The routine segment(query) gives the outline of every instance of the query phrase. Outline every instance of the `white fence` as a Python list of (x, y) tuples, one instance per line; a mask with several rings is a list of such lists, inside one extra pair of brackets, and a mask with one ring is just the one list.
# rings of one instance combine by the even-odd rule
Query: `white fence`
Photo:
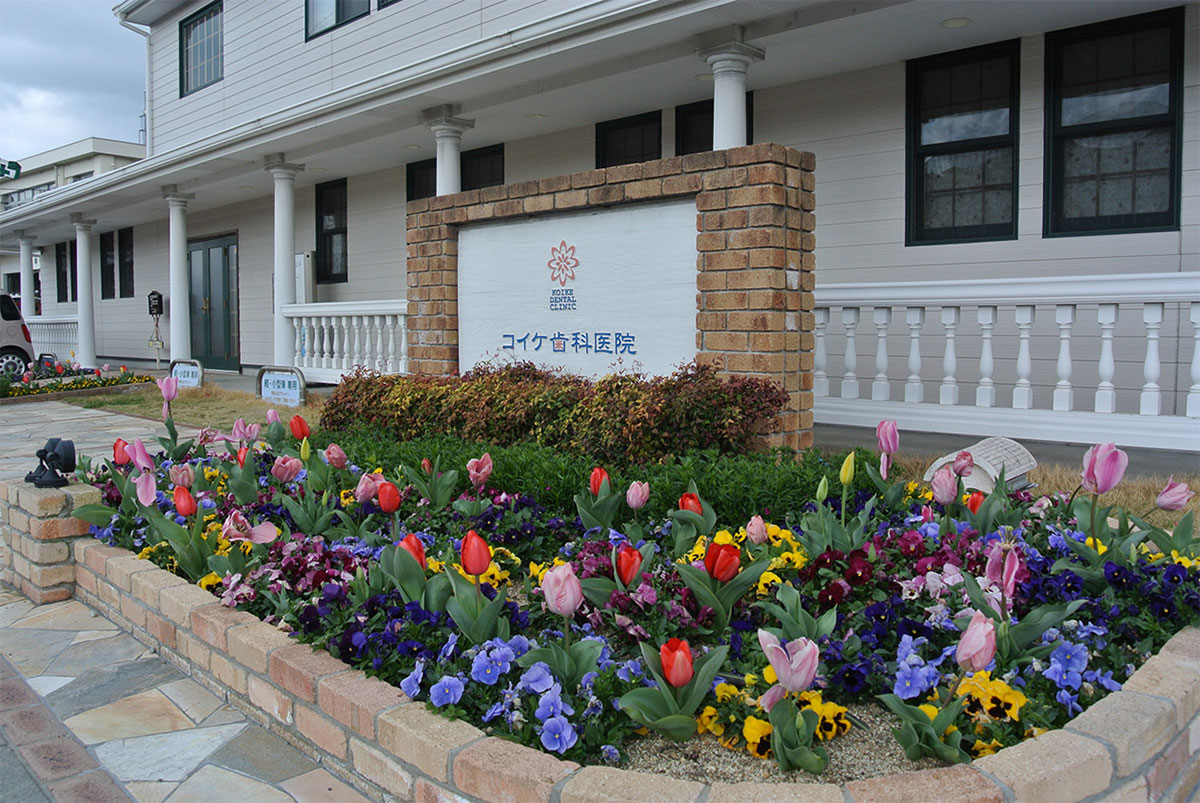
[(35, 359), (39, 354), (49, 353), (54, 354), (60, 362), (68, 362), (72, 359), (71, 355), (78, 350), (78, 324), (75, 316), (37, 316), (26, 319), (32, 339), (32, 347)]
[[(978, 435), (991, 434), (1085, 443), (1112, 440), (1128, 445), (1200, 451), (1200, 274), (1193, 272), (1088, 277), (822, 285), (815, 292), (814, 414), (817, 422), (869, 426), (890, 417), (909, 429)], [(875, 340), (873, 363), (860, 379), (859, 339)], [(931, 340), (924, 328), (927, 320), (942, 331)], [(1160, 345), (1171, 354), (1166, 377)], [(930, 360), (931, 344), (941, 356)]]
[(294, 335), (294, 365), (303, 372), (308, 382), (337, 383), (342, 376), (360, 365), (385, 373), (406, 373), (408, 369), (408, 351), (406, 329), (407, 302), (401, 298), (380, 301), (301, 304), (284, 306), (284, 315), (291, 322)]

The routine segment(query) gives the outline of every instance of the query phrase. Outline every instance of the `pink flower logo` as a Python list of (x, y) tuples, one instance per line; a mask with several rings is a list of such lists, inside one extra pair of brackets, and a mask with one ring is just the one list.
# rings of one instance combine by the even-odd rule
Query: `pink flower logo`
[(551, 271), (551, 282), (557, 281), (564, 287), (568, 279), (575, 280), (575, 269), (580, 265), (579, 261), (575, 256), (575, 246), (568, 246), (563, 239), (558, 247), (551, 247), (551, 258), (547, 264)]

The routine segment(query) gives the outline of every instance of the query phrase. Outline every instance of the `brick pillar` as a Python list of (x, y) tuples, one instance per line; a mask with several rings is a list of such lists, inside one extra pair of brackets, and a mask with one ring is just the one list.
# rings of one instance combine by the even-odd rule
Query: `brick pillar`
[(457, 228), (443, 224), (443, 213), (461, 196), (473, 196), (478, 201), (478, 191), (408, 202), (406, 279), (407, 283), (407, 336), (409, 340), (409, 369), (413, 374), (438, 376), (454, 374), (458, 372)]
[(71, 512), (81, 506), (101, 502), (100, 491), (92, 486), (75, 483), (61, 488), (39, 488), (18, 480), (0, 481), (0, 580), (15, 587), (36, 604), (60, 601), (73, 596), (75, 585), (75, 567), (71, 542), (87, 534), (88, 524), (71, 517)]

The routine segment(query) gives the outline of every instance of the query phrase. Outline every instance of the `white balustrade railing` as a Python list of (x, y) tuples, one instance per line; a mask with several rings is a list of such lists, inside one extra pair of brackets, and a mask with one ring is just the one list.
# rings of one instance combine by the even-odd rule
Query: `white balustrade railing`
[(29, 327), (35, 359), (40, 354), (54, 354), (59, 361), (64, 362), (70, 361), (72, 353), (78, 351), (78, 325), (76, 316), (48, 316), (42, 315), (26, 319), (26, 323)]
[(302, 370), (308, 382), (336, 383), (345, 374), (360, 366), (386, 373), (406, 373), (408, 369), (408, 352), (406, 328), (407, 302), (401, 298), (380, 301), (301, 304), (284, 306), (283, 314), (291, 323), (294, 336), (294, 366)]
[[(1112, 440), (1131, 445), (1200, 451), (1200, 272), (1081, 277), (820, 285), (815, 290), (814, 398), (817, 422), (872, 426), (882, 418), (894, 418), (903, 426), (917, 430), (1093, 442)], [(860, 398), (856, 337), (860, 320), (875, 328), (874, 374), (868, 398)], [(941, 352), (940, 380), (922, 375), (925, 358)], [(933, 338), (924, 329), (927, 313), (943, 330)], [(831, 381), (840, 358), (841, 382), (831, 395)], [(962, 386), (975, 386), (974, 400), (959, 397)], [(937, 381), (937, 391), (926, 404), (926, 383)], [(893, 399), (893, 386), (903, 383), (903, 402)], [(844, 333), (829, 326), (836, 313)], [(907, 345), (907, 359), (902, 368), (898, 358)], [(1163, 352), (1171, 359), (1164, 367)]]

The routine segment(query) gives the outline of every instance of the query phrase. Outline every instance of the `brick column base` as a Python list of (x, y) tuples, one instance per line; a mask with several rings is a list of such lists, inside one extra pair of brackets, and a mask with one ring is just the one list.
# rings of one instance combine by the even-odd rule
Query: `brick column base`
[(73, 596), (75, 587), (75, 567), (71, 542), (87, 534), (88, 524), (71, 516), (71, 512), (86, 504), (100, 503), (100, 490), (76, 482), (62, 488), (39, 488), (19, 480), (0, 481), (0, 580), (15, 587), (37, 605), (68, 599)]

